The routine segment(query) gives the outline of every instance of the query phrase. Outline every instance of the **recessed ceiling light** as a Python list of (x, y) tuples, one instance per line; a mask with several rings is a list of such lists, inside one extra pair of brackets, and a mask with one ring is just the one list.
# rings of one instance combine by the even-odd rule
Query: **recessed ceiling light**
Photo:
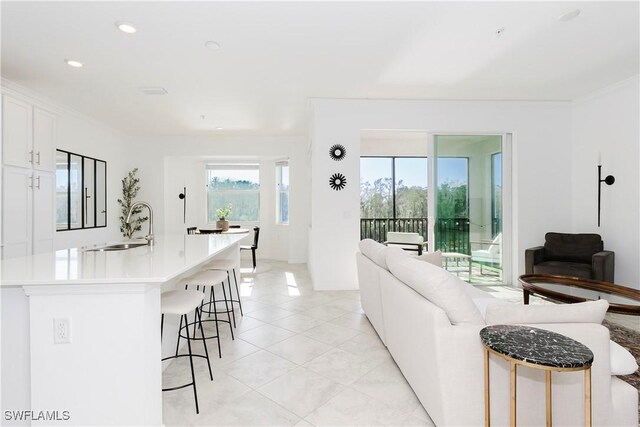
[(571, 20), (579, 16), (581, 12), (578, 8), (574, 10), (570, 11), (563, 14), (558, 17), (558, 21), (566, 22)]
[(77, 68), (80, 68), (84, 66), (84, 64), (78, 61), (69, 59), (65, 59), (65, 61), (69, 66)]
[(120, 21), (115, 23), (116, 27), (121, 31), (125, 33), (130, 34), (136, 33), (137, 30), (131, 23), (125, 22)]
[(206, 41), (204, 46), (212, 50), (219, 50), (221, 46), (220, 45), (218, 42), (214, 41)]

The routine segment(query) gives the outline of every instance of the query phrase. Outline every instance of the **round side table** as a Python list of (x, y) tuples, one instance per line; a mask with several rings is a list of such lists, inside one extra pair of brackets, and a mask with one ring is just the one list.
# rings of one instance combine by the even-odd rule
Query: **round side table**
[(516, 382), (518, 365), (538, 369), (546, 370), (546, 426), (552, 426), (551, 372), (585, 371), (585, 418), (586, 426), (592, 426), (591, 395), (591, 367), (594, 357), (590, 349), (581, 343), (563, 335), (546, 330), (526, 326), (510, 325), (494, 325), (483, 328), (480, 332), (480, 337), (484, 347), (485, 361), (485, 427), (490, 425), (489, 353), (492, 353), (510, 362), (510, 426), (516, 426)]

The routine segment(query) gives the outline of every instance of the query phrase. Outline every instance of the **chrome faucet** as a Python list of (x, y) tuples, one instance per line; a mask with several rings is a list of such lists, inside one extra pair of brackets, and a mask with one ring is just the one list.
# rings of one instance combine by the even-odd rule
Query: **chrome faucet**
[(153, 229), (153, 212), (152, 208), (149, 203), (142, 201), (138, 201), (140, 202), (135, 202), (130, 208), (126, 220), (125, 220), (127, 224), (131, 223), (131, 218), (134, 210), (137, 206), (141, 205), (147, 207), (149, 211), (149, 228), (148, 235), (144, 237), (148, 245), (152, 246), (154, 242)]

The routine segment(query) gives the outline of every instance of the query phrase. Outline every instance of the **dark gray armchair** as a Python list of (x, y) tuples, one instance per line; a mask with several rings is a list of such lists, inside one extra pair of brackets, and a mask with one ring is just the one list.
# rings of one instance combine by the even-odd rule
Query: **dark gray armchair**
[(525, 268), (526, 274), (561, 275), (614, 283), (614, 264), (615, 256), (614, 252), (603, 250), (603, 242), (599, 234), (573, 234), (549, 232), (545, 236), (545, 245), (525, 250)]

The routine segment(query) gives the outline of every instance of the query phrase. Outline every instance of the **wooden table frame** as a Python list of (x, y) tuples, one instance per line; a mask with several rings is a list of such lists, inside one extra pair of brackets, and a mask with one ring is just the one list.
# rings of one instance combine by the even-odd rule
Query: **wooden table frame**
[(621, 296), (638, 301), (638, 305), (621, 304), (613, 302), (609, 302), (608, 312), (640, 316), (640, 291), (620, 285), (592, 280), (561, 276), (528, 274), (530, 275), (520, 275), (519, 280), (523, 289), (523, 296), (524, 304), (529, 304), (529, 297), (531, 293), (536, 294), (557, 301), (565, 303), (574, 303), (592, 301), (589, 299), (574, 295), (570, 295), (547, 289), (541, 286), (537, 286), (535, 282), (542, 283), (547, 283), (563, 285)]
[(485, 426), (490, 427), (490, 393), (489, 358), (490, 352), (509, 362), (510, 366), (510, 425), (516, 427), (517, 403), (517, 365), (546, 370), (545, 371), (546, 407), (546, 427), (552, 427), (552, 399), (551, 376), (551, 372), (568, 372), (584, 370), (585, 374), (584, 385), (585, 383), (585, 426), (592, 427), (592, 408), (591, 385), (591, 365), (585, 367), (571, 368), (563, 368), (540, 365), (514, 359), (484, 346), (484, 378), (485, 400)]

